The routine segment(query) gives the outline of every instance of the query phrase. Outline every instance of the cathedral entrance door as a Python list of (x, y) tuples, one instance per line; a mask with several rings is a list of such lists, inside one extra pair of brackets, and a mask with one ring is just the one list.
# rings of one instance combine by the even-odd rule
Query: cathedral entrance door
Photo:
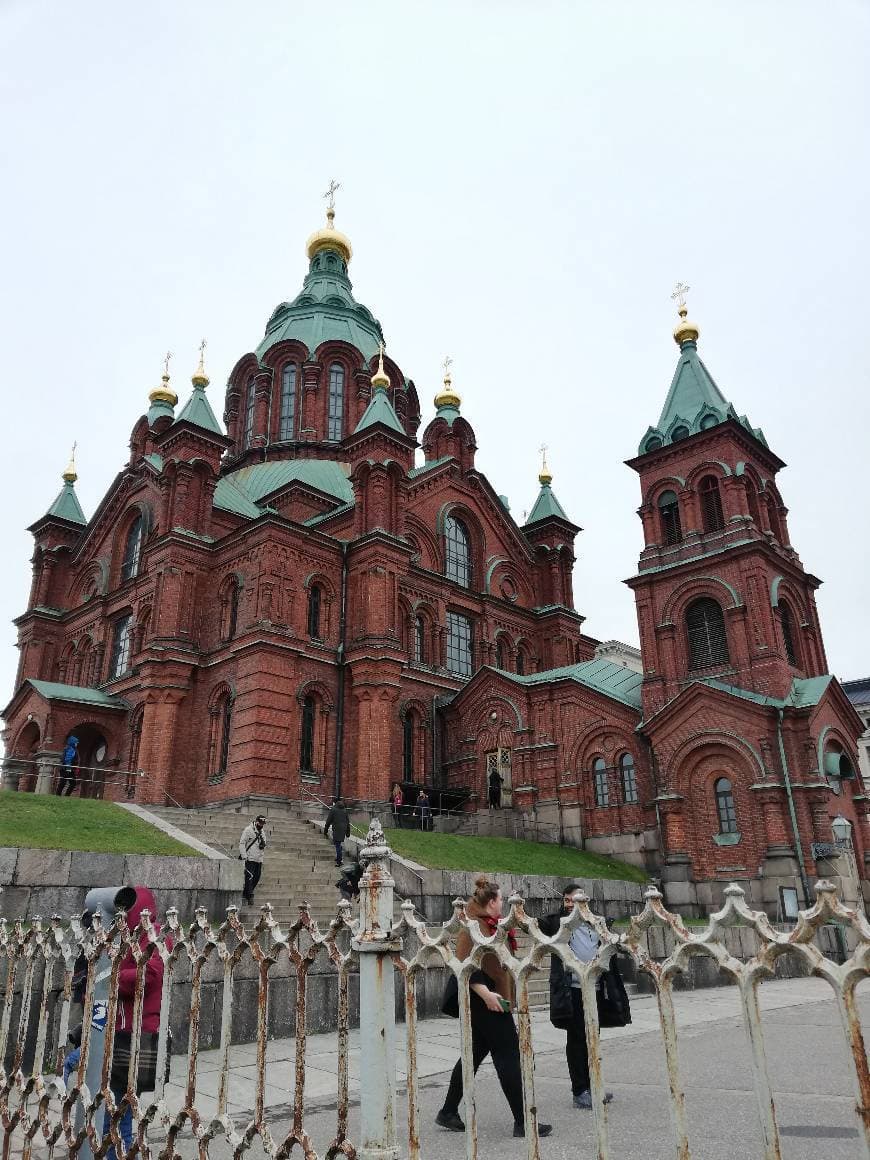
[(486, 753), (485, 760), (487, 794), (491, 783), (491, 778), (494, 772), (501, 778), (501, 807), (506, 808), (512, 808), (512, 754), (509, 748), (501, 747)]

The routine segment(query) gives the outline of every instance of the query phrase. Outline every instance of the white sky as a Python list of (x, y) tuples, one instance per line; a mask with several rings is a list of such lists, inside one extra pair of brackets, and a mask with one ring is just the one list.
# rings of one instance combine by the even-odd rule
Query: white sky
[(779, 477), (795, 545), (806, 567), (826, 580), (819, 599), (831, 671), (845, 678), (870, 673), (867, 452), (870, 414), (868, 123), (870, 8), (865, 2), (640, 2), (314, 3), (150, 0), (149, 4), (0, 0), (3, 249), (0, 278), (0, 317), (7, 433), (2, 460), (4, 566), (0, 580), (0, 701), (11, 697), (17, 653), (10, 619), (26, 608), (32, 538), (23, 529), (54, 500), (73, 438), (79, 440), (79, 497), (88, 516), (127, 457), (129, 432), (159, 380), (163, 352), (174, 350), (173, 382), (184, 402), (200, 338), (207, 335), (212, 405), (222, 415), (222, 386), (237, 358), (257, 345), (274, 305), (298, 292), (307, 267), (303, 241), (322, 222), (326, 183), (340, 179), (337, 224), (354, 242), (354, 294), (381, 318), (390, 352), (417, 385), (428, 422), (445, 352), (479, 442), (478, 463), (520, 519), (537, 494), (538, 444), (547, 441), (556, 494), (584, 532), (579, 538), (574, 594), (592, 635), (637, 640), (633, 601), (621, 580), (632, 574), (642, 545), (637, 478), (623, 463), (658, 416), (676, 363), (670, 290), (678, 278), (691, 283), (690, 314), (701, 326), (700, 352), (724, 393), (790, 465)]

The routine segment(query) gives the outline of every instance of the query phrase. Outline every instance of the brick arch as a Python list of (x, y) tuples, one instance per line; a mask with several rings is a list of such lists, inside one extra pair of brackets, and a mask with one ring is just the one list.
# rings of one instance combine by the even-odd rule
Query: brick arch
[(413, 713), (418, 716), (422, 723), (427, 727), (431, 724), (431, 711), (429, 706), (424, 702), (418, 698), (411, 697), (399, 703), (398, 714), (399, 720), (404, 721), (409, 713)]
[(782, 575), (777, 575), (771, 583), (770, 590), (770, 599), (771, 607), (775, 609), (779, 607), (780, 599), (785, 598), (802, 617), (802, 623), (812, 623), (809, 607), (805, 595), (787, 578)]
[(312, 679), (304, 682), (299, 686), (295, 694), (297, 702), (301, 706), (307, 697), (313, 696), (320, 701), (323, 708), (327, 711), (332, 711), (334, 704), (332, 693), (326, 684), (316, 679)]
[(492, 730), (493, 724), (489, 718), (489, 714), (494, 706), (504, 706), (509, 710), (514, 720), (514, 729), (523, 729), (523, 715), (517, 702), (505, 694), (491, 692), (483, 695), (481, 704), (468, 715), (475, 722), (474, 729), (476, 734), (481, 736), (487, 729)]
[[(682, 618), (686, 608), (691, 600), (708, 595), (726, 608), (744, 608), (744, 601), (735, 588), (726, 581), (716, 576), (705, 575), (690, 578), (673, 590), (668, 597), (662, 612), (662, 624), (675, 623)], [(723, 595), (726, 599), (723, 605)]]
[(442, 572), (446, 562), (446, 552), (443, 547), (447, 517), (451, 516), (461, 521), (467, 530), (470, 541), (472, 572), (472, 590), (480, 590), (484, 589), (485, 568), (484, 564), (486, 542), (481, 520), (473, 508), (460, 501), (452, 500), (442, 505), (438, 513), (436, 524), (439, 543), (442, 547)]
[(603, 756), (609, 765), (614, 764), (617, 754), (630, 750), (637, 760), (637, 754), (632, 745), (633, 734), (618, 724), (605, 724), (599, 719), (590, 723), (587, 727), (575, 740), (570, 752), (570, 767), (574, 772), (583, 773), (588, 771), (595, 756)]
[(836, 725), (824, 725), (820, 732), (817, 743), (818, 770), (823, 772), (824, 768), (823, 764), (825, 751), (828, 745), (833, 742), (841, 747), (843, 752), (849, 757), (857, 777), (861, 778), (861, 773), (858, 760), (858, 754), (855, 748), (853, 739), (851, 738)]
[(334, 586), (328, 576), (322, 572), (316, 571), (308, 574), (303, 581), (303, 589), (308, 590), (315, 584), (321, 587), (325, 595), (329, 598), (334, 598), (335, 594)]
[(695, 760), (700, 751), (717, 747), (722, 753), (731, 752), (735, 760), (747, 768), (752, 779), (763, 778), (767, 775), (761, 755), (750, 743), (735, 733), (715, 728), (696, 732), (681, 743), (673, 752), (668, 763), (671, 773), (668, 779), (669, 788), (681, 793), (680, 772)]
[(708, 475), (712, 475), (720, 480), (730, 477), (733, 473), (730, 466), (721, 461), (710, 459), (698, 464), (692, 468), (687, 477), (686, 486), (692, 488), (696, 487), (701, 478)]
[(647, 489), (643, 500), (644, 504), (654, 504), (662, 491), (680, 489), (685, 489), (686, 485), (686, 481), (683, 477), (676, 475), (671, 475), (657, 478)]
[[(443, 568), (443, 554), (439, 545), (439, 539), (430, 528), (416, 517), (408, 514), (405, 521), (408, 532), (415, 536), (421, 549), (421, 564), (431, 570), (440, 572)], [(424, 558), (424, 553), (428, 553), (428, 560)]]

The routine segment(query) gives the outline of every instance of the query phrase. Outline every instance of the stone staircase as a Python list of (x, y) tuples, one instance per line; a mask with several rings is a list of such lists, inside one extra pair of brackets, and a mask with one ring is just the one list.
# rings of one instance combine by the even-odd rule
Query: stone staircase
[[(335, 886), (339, 874), (334, 862), (334, 849), (331, 842), (299, 816), (290, 803), (256, 800), (249, 803), (232, 802), (213, 806), (189, 808), (149, 805), (145, 809), (190, 835), (235, 859), (238, 855), (238, 841), (244, 827), (259, 813), (267, 817), (265, 829), (268, 842), (262, 873), (253, 908), (245, 906), (239, 896), (243, 916), (248, 922), (256, 918), (262, 905), (271, 903), (276, 920), (284, 927), (298, 918), (298, 905), (305, 900), (310, 904), (311, 914), (322, 930), (335, 915), (340, 896)], [(213, 922), (224, 916), (212, 916)]]

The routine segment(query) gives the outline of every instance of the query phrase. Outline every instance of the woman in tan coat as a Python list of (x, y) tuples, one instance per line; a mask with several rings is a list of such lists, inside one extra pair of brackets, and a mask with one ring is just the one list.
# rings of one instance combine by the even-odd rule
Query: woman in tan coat
[[(518, 1035), (511, 1012), (515, 997), (513, 979), (494, 952), (483, 955), (481, 966), (471, 976), (469, 986), (470, 995), (473, 1063), (475, 1074), (486, 1057), (491, 1054), (496, 1072), (514, 1117), (514, 1136), (524, 1136), (525, 1131)], [(495, 933), (504, 905), (499, 885), (482, 874), (475, 881), (475, 890), (466, 907), (468, 920), (477, 922), (483, 935), (488, 937)], [(436, 1123), (449, 1130), (464, 1131), (465, 1126), (457, 1111), (463, 1095), (462, 1064), (461, 1058), (454, 1067), (443, 1107), (436, 1116)], [(456, 954), (459, 959), (468, 959), (473, 947), (472, 936), (463, 928), (457, 941)], [(544, 1137), (552, 1131), (552, 1125), (538, 1123), (538, 1135)], [(513, 953), (516, 949), (515, 934), (510, 930), (507, 940)]]

